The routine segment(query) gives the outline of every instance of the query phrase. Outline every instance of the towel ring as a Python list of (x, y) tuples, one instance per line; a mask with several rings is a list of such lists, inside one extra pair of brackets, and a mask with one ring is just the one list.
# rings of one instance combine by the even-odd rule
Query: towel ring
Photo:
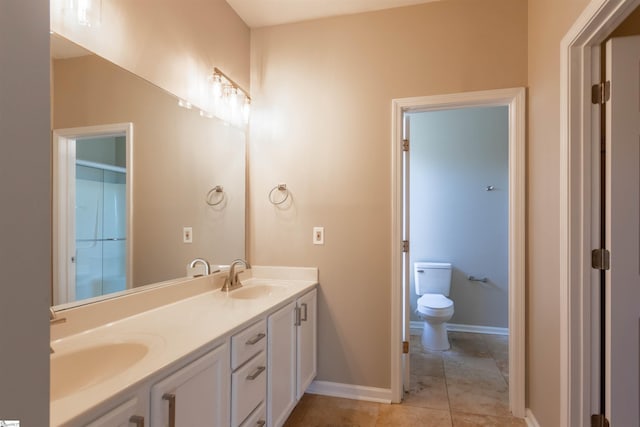
[[(219, 185), (217, 185), (211, 189), (207, 194), (205, 202), (210, 206), (216, 206), (221, 204), (225, 199), (225, 195), (223, 187)], [(217, 201), (213, 202), (212, 203), (211, 199), (214, 194), (217, 194)]]
[[(279, 205), (285, 202), (289, 197), (290, 193), (288, 189), (287, 188), (286, 184), (279, 184), (270, 190), (268, 197), (269, 201), (274, 205)], [(274, 193), (276, 190), (285, 193), (284, 197), (281, 200), (277, 201), (275, 199)]]

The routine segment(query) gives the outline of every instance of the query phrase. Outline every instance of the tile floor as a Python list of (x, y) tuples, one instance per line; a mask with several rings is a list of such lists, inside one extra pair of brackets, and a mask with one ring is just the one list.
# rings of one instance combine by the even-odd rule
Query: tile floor
[(301, 400), (285, 423), (285, 427), (406, 427), (499, 427), (526, 426), (524, 420), (510, 416), (508, 405), (508, 340), (506, 336), (450, 332), (451, 349), (443, 352), (425, 350), (420, 343), (420, 336), (411, 336), (411, 379), (410, 390), (402, 403), (392, 405), (306, 394)]

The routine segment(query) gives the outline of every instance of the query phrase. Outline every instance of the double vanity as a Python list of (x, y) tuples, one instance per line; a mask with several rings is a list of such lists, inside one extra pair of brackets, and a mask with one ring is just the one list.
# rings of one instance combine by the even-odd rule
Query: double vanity
[(225, 272), (148, 287), (141, 291), (56, 312), (51, 327), (51, 426), (149, 426), (153, 427), (242, 426), (281, 426), (316, 374), (316, 356), (317, 268), (288, 268), (255, 266), (238, 276), (243, 286), (231, 291), (221, 291), (226, 276)]

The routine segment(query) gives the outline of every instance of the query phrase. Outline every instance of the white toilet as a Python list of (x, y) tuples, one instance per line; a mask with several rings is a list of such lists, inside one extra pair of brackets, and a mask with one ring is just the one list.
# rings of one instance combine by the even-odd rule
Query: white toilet
[(416, 294), (422, 296), (418, 299), (416, 312), (424, 322), (422, 337), (422, 346), (431, 350), (448, 350), (450, 346), (446, 326), (446, 322), (451, 319), (454, 312), (454, 302), (448, 298), (451, 284), (451, 263), (418, 262), (414, 264), (414, 275)]

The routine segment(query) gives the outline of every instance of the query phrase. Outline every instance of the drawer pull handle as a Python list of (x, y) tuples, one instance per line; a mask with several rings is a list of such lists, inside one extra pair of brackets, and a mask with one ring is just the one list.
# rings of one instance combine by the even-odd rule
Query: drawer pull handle
[(301, 310), (299, 307), (295, 307), (294, 310), (294, 326), (300, 326), (301, 324)]
[(249, 374), (246, 378), (248, 380), (254, 380), (267, 368), (264, 366), (259, 366), (253, 373)]
[(175, 425), (176, 413), (176, 398), (175, 394), (167, 393), (162, 396), (162, 400), (167, 400), (169, 403), (169, 427), (176, 427)]
[(261, 340), (266, 337), (266, 334), (262, 333), (258, 333), (257, 335), (246, 341), (246, 344), (249, 345), (253, 345), (257, 343)]
[(130, 417), (129, 422), (135, 424), (136, 427), (144, 427), (144, 416), (134, 415)]
[(302, 303), (301, 305), (304, 310), (304, 314), (301, 317), (301, 321), (307, 321), (308, 319), (308, 310), (307, 303)]
[(256, 424), (259, 427), (263, 427), (266, 423), (266, 421), (264, 420), (258, 420)]

